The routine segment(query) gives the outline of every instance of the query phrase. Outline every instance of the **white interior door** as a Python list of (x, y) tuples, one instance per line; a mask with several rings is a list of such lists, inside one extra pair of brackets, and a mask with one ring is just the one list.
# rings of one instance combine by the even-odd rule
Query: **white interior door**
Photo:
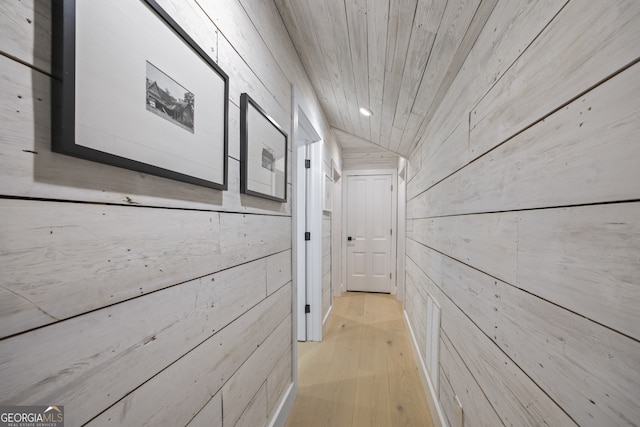
[(356, 175), (347, 177), (347, 222), (346, 226), (347, 244), (347, 290), (352, 291), (382, 292), (389, 293), (391, 289), (391, 275), (392, 271), (391, 258), (392, 216), (392, 175)]

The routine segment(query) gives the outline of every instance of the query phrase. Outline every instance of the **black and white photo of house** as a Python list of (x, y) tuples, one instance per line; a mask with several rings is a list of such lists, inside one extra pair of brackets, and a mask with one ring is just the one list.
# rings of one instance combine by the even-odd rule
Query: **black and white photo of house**
[(264, 147), (263, 146), (262, 153), (262, 167), (267, 170), (271, 172), (275, 171), (274, 170), (275, 158), (274, 152), (270, 148)]
[(146, 109), (151, 112), (179, 126), (184, 129), (194, 133), (195, 95), (152, 64), (146, 61)]

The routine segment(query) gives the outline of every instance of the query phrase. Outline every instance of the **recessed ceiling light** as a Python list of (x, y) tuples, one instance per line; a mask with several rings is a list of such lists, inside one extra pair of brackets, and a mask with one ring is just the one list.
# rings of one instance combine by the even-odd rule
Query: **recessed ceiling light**
[(359, 110), (362, 115), (368, 117), (372, 115), (372, 112), (370, 110), (363, 107), (359, 107), (361, 108)]

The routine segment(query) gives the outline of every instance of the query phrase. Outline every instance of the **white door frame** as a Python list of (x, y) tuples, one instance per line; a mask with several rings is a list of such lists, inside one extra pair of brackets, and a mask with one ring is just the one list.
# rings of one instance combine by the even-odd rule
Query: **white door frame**
[(307, 326), (306, 335), (307, 341), (322, 341), (323, 324), (322, 293), (323, 266), (322, 262), (323, 210), (322, 204), (323, 198), (323, 183), (324, 179), (323, 158), (324, 142), (321, 140), (310, 145), (310, 158), (311, 166), (307, 173), (310, 180), (309, 192), (307, 196), (308, 200), (307, 221), (307, 231), (311, 233), (311, 240), (306, 242), (307, 254), (307, 269), (306, 273), (307, 283), (307, 302), (310, 306), (310, 312), (307, 316)]
[[(321, 340), (322, 323), (321, 296), (322, 250), (321, 245), (322, 207), (314, 199), (321, 200), (320, 178), (315, 176), (320, 169), (312, 164), (310, 172), (305, 168), (306, 150), (310, 148), (312, 163), (322, 159), (321, 153), (316, 152), (322, 149), (321, 138), (301, 107), (294, 101), (293, 126), (294, 130), (293, 149), (293, 226), (293, 264), (292, 262), (295, 313), (294, 318), (295, 341), (314, 340)], [(317, 238), (310, 241), (305, 241), (305, 231), (309, 231)], [(305, 307), (308, 304), (315, 308), (310, 314), (305, 314)], [(306, 173), (309, 173), (310, 185), (308, 193)], [(309, 201), (309, 205), (307, 210), (307, 196)], [(314, 261), (319, 255), (320, 261)], [(316, 333), (319, 325), (320, 334)], [(314, 224), (319, 222), (319, 227)]]
[[(343, 170), (343, 182), (347, 182), (349, 176), (376, 175), (392, 175), (391, 179), (393, 187), (391, 194), (392, 202), (391, 222), (392, 226), (392, 232), (390, 260), (392, 264), (392, 279), (390, 287), (390, 293), (395, 296), (397, 292), (397, 268), (398, 264), (397, 259), (397, 207), (398, 201), (397, 194), (398, 182), (397, 169), (366, 169), (364, 170)], [(342, 221), (342, 240), (341, 244), (342, 250), (342, 281), (346, 290), (347, 284), (347, 236), (346, 223), (347, 225), (348, 193), (347, 186), (344, 184), (342, 194), (343, 198)]]

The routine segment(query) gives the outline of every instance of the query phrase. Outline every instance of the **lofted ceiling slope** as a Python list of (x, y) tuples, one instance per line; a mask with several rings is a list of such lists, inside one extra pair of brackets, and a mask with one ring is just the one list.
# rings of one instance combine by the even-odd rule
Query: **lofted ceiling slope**
[[(330, 125), (343, 132), (336, 132), (343, 148), (348, 148), (353, 136), (405, 157), (409, 155), (424, 133), (435, 111), (458, 72), (498, 0), (274, 0), (317, 94)], [(361, 106), (373, 112), (372, 117), (365, 117), (358, 112)]]

